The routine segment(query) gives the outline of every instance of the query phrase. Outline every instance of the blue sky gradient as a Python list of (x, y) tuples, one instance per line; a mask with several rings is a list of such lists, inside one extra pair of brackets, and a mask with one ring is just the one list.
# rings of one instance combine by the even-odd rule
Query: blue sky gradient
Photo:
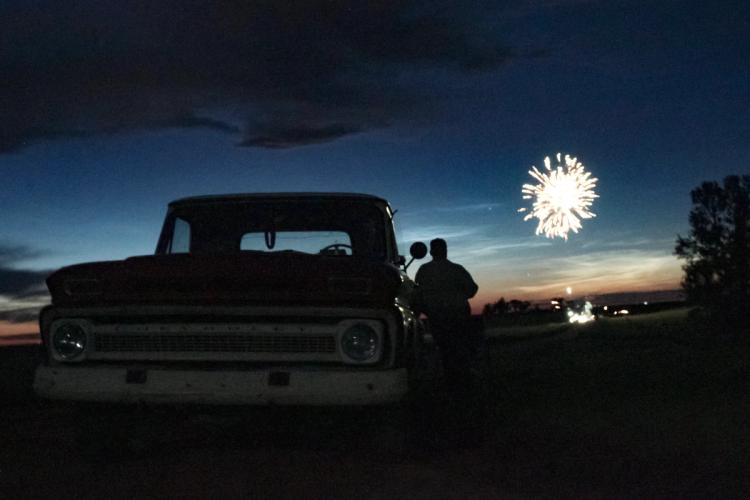
[[(750, 98), (748, 7), (742, 2), (611, 2), (489, 2), (462, 17), (471, 35), (482, 34), (513, 48), (514, 56), (470, 72), (436, 64), (404, 65), (384, 76), (372, 68), (354, 76), (367, 85), (362, 108), (348, 108), (346, 116), (360, 118), (378, 89), (418, 104), (400, 110), (390, 102), (339, 138), (284, 148), (238, 147), (249, 108), (222, 101), (193, 107), (201, 115), (231, 126), (215, 128), (129, 125), (117, 130), (89, 131), (79, 137), (20, 138), (22, 146), (0, 155), (3, 188), (0, 192), (0, 247), (24, 249), (0, 264), (10, 270), (48, 270), (77, 262), (114, 259), (153, 252), (167, 201), (189, 195), (235, 192), (312, 191), (348, 191), (370, 193), (387, 198), (398, 211), (396, 221), (404, 253), (412, 241), (443, 237), (449, 242), (449, 257), (465, 265), (481, 287), (475, 306), (500, 297), (538, 299), (559, 295), (569, 285), (576, 295), (678, 288), (681, 265), (672, 255), (676, 235), (688, 232), (689, 192), (701, 182), (749, 172), (750, 128), (746, 115)], [(593, 211), (598, 214), (567, 242), (534, 236), (535, 223), (521, 220), (521, 185), (530, 180), (527, 170), (557, 152), (575, 154), (599, 180)], [(21, 299), (0, 295), (0, 314), (27, 306), (41, 297)], [(338, 113), (335, 91), (324, 108)]]

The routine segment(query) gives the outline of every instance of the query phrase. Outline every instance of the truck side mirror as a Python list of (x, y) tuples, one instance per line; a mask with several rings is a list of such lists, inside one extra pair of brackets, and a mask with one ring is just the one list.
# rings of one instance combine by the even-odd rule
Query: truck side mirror
[(410, 247), (410, 253), (412, 257), (409, 262), (404, 265), (404, 270), (408, 269), (409, 265), (416, 259), (421, 259), (425, 257), (427, 253), (427, 248), (425, 244), (421, 242), (414, 242)]
[(410, 247), (410, 253), (413, 259), (421, 259), (425, 257), (428, 251), (427, 247), (424, 243), (420, 242), (414, 242)]

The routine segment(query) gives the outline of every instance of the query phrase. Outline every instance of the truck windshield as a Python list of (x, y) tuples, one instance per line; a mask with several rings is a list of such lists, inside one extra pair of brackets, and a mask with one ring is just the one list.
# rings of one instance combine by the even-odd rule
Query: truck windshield
[(188, 207), (181, 207), (171, 212), (166, 222), (167, 240), (160, 253), (203, 253), (222, 254), (248, 252), (296, 252), (337, 256), (360, 256), (383, 259), (386, 253), (385, 230), (386, 217), (378, 207), (369, 203), (345, 201), (327, 202), (316, 201), (312, 202), (284, 202), (266, 203), (260, 202), (216, 204), (198, 204)]

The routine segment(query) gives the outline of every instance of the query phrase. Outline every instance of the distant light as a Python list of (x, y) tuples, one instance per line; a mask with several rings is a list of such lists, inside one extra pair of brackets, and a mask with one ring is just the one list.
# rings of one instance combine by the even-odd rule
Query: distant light
[(569, 323), (577, 323), (581, 324), (590, 322), (595, 320), (596, 318), (592, 311), (594, 306), (588, 301), (586, 301), (583, 306), (582, 310), (575, 311), (571, 310), (568, 310)]
[(608, 306), (606, 304), (603, 308), (604, 311), (607, 311), (608, 310)]
[(571, 295), (572, 293), (572, 288), (570, 287), (566, 287), (566, 293), (567, 295)]
[[(543, 233), (548, 238), (560, 237), (567, 240), (569, 230), (577, 233), (581, 227), (581, 219), (588, 219), (596, 216), (589, 210), (597, 194), (593, 191), (598, 179), (590, 177), (590, 173), (585, 171), (584, 166), (575, 158), (565, 154), (563, 163), (562, 153), (556, 155), (557, 162), (553, 171), (550, 157), (545, 157), (544, 162), (547, 172), (540, 172), (534, 165), (528, 173), (538, 182), (536, 185), (524, 184), (522, 190), (523, 199), (534, 199), (531, 212), (524, 216), (524, 221), (536, 217), (539, 221), (535, 233), (538, 235)], [(518, 212), (525, 212), (527, 208), (520, 208)]]
[(581, 324), (590, 322), (596, 319), (593, 315), (578, 314), (574, 314), (569, 316), (569, 322), (572, 323), (577, 323)]
[(643, 304), (645, 306), (647, 306), (648, 305), (648, 301), (644, 301)]
[(618, 313), (622, 315), (627, 315), (629, 314), (629, 310), (625, 309), (623, 309), (615, 313), (615, 314), (619, 314)]
[(560, 303), (556, 300), (552, 300), (551, 303), (553, 305), (557, 305)]

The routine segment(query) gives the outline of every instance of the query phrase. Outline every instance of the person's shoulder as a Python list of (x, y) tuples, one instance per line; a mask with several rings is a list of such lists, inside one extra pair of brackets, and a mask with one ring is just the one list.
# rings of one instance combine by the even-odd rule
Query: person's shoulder
[(446, 262), (452, 267), (457, 269), (464, 270), (466, 269), (462, 266), (462, 265), (452, 261), (448, 260)]
[(470, 274), (466, 268), (458, 263), (450, 262), (451, 265), (454, 270), (463, 274), (468, 274), (470, 277)]
[(422, 264), (417, 270), (416, 275), (424, 274), (425, 272), (429, 272), (432, 267), (434, 267), (434, 261), (430, 261)]
[(434, 261), (429, 261), (422, 264), (417, 271), (418, 273), (421, 271), (428, 271), (433, 268), (435, 267), (435, 261), (433, 260)]

